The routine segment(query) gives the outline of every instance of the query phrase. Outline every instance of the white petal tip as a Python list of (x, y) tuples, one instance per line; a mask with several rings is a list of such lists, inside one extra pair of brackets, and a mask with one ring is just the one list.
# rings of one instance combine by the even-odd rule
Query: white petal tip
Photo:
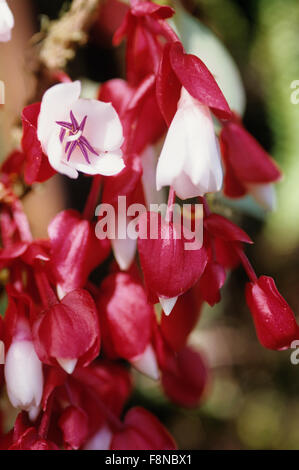
[(175, 305), (178, 298), (178, 296), (171, 298), (167, 298), (159, 297), (159, 301), (166, 316), (170, 315)]
[(33, 406), (29, 409), (28, 413), (30, 421), (32, 422), (36, 421), (37, 418), (40, 412), (40, 406)]
[(159, 380), (160, 374), (157, 362), (155, 353), (151, 345), (148, 345), (143, 353), (130, 361), (133, 366), (140, 372), (146, 375), (154, 380)]
[(66, 293), (63, 289), (60, 284), (57, 284), (56, 289), (57, 295), (59, 299), (60, 300), (61, 300), (65, 297)]
[(84, 447), (84, 450), (109, 450), (113, 435), (111, 431), (107, 426), (103, 426), (103, 428), (91, 437)]
[(119, 267), (123, 272), (129, 269), (135, 257), (136, 252), (137, 240), (127, 239), (121, 240), (123, 239), (116, 239), (111, 241), (112, 247), (115, 258)]
[(58, 358), (56, 359), (58, 363), (62, 368), (64, 371), (70, 375), (73, 373), (77, 364), (77, 359), (72, 359)]

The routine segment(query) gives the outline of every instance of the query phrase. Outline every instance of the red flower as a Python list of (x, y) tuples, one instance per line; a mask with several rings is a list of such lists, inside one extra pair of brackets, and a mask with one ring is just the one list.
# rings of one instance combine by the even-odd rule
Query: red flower
[(172, 401), (182, 406), (189, 407), (193, 407), (198, 406), (206, 386), (208, 374), (207, 368), (200, 354), (188, 347), (184, 347), (177, 355), (172, 357), (170, 365), (162, 370), (162, 384), (165, 392)]
[(123, 148), (126, 154), (136, 153), (139, 154), (144, 150), (147, 145), (154, 144), (166, 131), (166, 126), (157, 101), (156, 94), (156, 82), (153, 74), (144, 76), (143, 80), (134, 87), (125, 81), (118, 79), (114, 79), (107, 82), (100, 87), (99, 96), (100, 101), (111, 102), (119, 114), (123, 127), (125, 142)]
[(22, 148), (25, 155), (25, 166), (24, 175), (26, 183), (30, 185), (36, 182), (44, 182), (56, 173), (50, 165), (47, 156), (43, 153), (40, 142), (37, 137), (37, 122), (40, 110), (41, 103), (35, 103), (24, 108), (22, 115), (23, 131), (22, 144)]
[(1, 439), (0, 444), (0, 448), (4, 450), (59, 450), (59, 447), (53, 442), (40, 436), (37, 429), (30, 424), (26, 418), (24, 413), (20, 413), (17, 418), (14, 426), (13, 430)]
[(179, 297), (170, 315), (162, 314), (160, 326), (162, 335), (173, 351), (180, 351), (186, 344), (189, 335), (194, 328), (199, 318), (202, 302), (198, 300), (194, 289), (191, 289)]
[(205, 243), (210, 257), (204, 272), (195, 288), (199, 293), (200, 297), (212, 306), (221, 300), (220, 290), (224, 284), (226, 279), (226, 269), (234, 267), (239, 264), (239, 259), (236, 253), (236, 248), (240, 248), (242, 243), (252, 243), (250, 237), (241, 229), (232, 222), (221, 215), (213, 213), (204, 218), (205, 236)]
[(176, 446), (174, 441), (167, 431), (154, 415), (140, 407), (136, 407), (129, 410), (124, 419), (124, 428), (115, 433), (111, 445), (111, 450), (176, 450)]
[[(207, 261), (207, 254), (205, 248), (193, 250), (186, 250), (184, 244), (187, 242), (182, 233), (181, 238), (176, 238), (177, 229), (174, 224), (165, 222), (159, 214), (147, 212), (141, 215), (139, 220), (140, 234), (138, 241), (138, 247), (140, 259), (146, 285), (152, 302), (157, 302), (157, 300), (170, 299), (181, 295), (193, 286), (201, 276), (205, 268)], [(150, 228), (151, 216), (158, 220), (158, 224), (157, 239), (152, 239), (145, 234), (150, 234)], [(164, 305), (164, 309), (165, 313), (170, 313)]]
[(104, 350), (107, 355), (112, 358), (119, 357), (129, 360), (131, 360), (143, 353), (150, 342), (152, 331), (152, 324), (154, 317), (153, 307), (148, 303), (146, 294), (142, 285), (130, 275), (126, 273), (118, 273), (109, 276), (105, 279), (100, 288), (100, 294), (97, 303), (102, 331), (103, 345)]
[(84, 287), (91, 271), (96, 267), (109, 255), (110, 249), (110, 243), (108, 239), (100, 240), (96, 238), (94, 224), (82, 218), (80, 214), (73, 210), (67, 210), (58, 214), (51, 222), (48, 229), (51, 246), (51, 263), (56, 280), (63, 292), (66, 293), (78, 288)]
[(46, 364), (57, 365), (57, 361), (68, 373), (72, 373), (77, 363), (82, 366), (86, 366), (99, 354), (100, 342), (100, 333), (97, 312), (95, 304), (92, 298), (88, 292), (82, 289), (78, 289), (71, 292), (64, 297), (61, 302), (54, 303), (47, 309), (43, 311), (38, 315), (33, 324), (33, 335), (35, 347), (40, 360)]
[(160, 22), (172, 16), (174, 11), (171, 7), (158, 5), (152, 2), (146, 1), (133, 1), (130, 9), (127, 13), (122, 24), (116, 32), (114, 36), (114, 44), (119, 44), (125, 36), (127, 38), (126, 61), (128, 82), (134, 86), (138, 84), (147, 75), (151, 73), (155, 73), (157, 70), (162, 49), (162, 45), (158, 36), (164, 33)]
[(278, 291), (272, 278), (265, 276), (261, 276), (257, 281), (248, 283), (246, 287), (246, 300), (254, 320), (257, 335), (260, 342), (263, 346), (269, 349), (279, 350), (289, 348), (292, 341), (298, 337), (298, 327), (292, 310), (285, 300)]
[(66, 449), (79, 449), (85, 442), (87, 438), (88, 434), (88, 418), (85, 412), (81, 409), (74, 406), (70, 406), (65, 409), (60, 418), (58, 423), (63, 433), (63, 438)]
[(232, 198), (241, 197), (251, 192), (258, 197), (257, 191), (265, 185), (278, 181), (281, 177), (281, 173), (274, 161), (254, 138), (246, 130), (236, 115), (232, 120), (224, 124), (220, 136), (220, 141), (223, 159), (226, 171), (224, 181), (224, 192), (227, 196)]
[(177, 109), (177, 103), (180, 95), (181, 87), (185, 88), (193, 98), (197, 99), (202, 104), (210, 108), (213, 113), (220, 119), (227, 119), (231, 117), (231, 112), (227, 103), (213, 76), (206, 66), (198, 57), (185, 53), (182, 44), (178, 41), (165, 46), (157, 78), (157, 98), (162, 113), (169, 126)]

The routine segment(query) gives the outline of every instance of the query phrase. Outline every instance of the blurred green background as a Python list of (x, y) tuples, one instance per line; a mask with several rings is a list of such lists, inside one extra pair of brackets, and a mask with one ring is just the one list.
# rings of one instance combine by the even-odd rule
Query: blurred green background
[[(185, 5), (190, 13), (213, 31), (232, 55), (241, 74), (246, 93), (245, 126), (275, 158), (283, 170), (284, 178), (277, 186), (277, 211), (272, 214), (262, 214), (251, 201), (237, 205), (232, 214), (256, 242), (248, 252), (258, 273), (271, 275), (299, 318), (299, 106), (291, 103), (291, 83), (299, 78), (299, 0), (188, 0)], [(299, 367), (290, 363), (291, 351), (277, 352), (267, 351), (259, 345), (250, 316), (244, 301), (244, 286), (246, 279), (242, 270), (236, 270), (230, 277), (223, 291), (222, 302), (212, 309), (205, 307), (197, 329), (189, 340), (204, 353), (211, 366), (210, 383), (201, 407), (195, 410), (185, 410), (170, 404), (153, 383), (136, 373), (137, 390), (131, 401), (142, 404), (157, 413), (176, 438), (182, 449), (299, 449)], [(72, 78), (83, 75), (94, 81), (103, 81), (122, 73), (123, 67), (120, 57), (107, 43), (92, 41), (79, 51), (75, 60), (68, 65)], [(33, 27), (37, 32), (42, 14), (54, 19), (66, 3), (62, 0), (31, 0)], [(81, 179), (76, 185), (67, 187), (68, 204), (78, 208), (78, 196), (84, 184)]]

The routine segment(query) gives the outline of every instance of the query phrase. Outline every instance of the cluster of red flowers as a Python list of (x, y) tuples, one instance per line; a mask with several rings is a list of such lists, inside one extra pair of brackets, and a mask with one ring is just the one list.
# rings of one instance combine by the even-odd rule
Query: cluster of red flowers
[[(110, 262), (110, 272), (98, 286), (90, 281), (90, 273), (110, 257), (111, 241), (96, 239), (93, 216), (101, 184), (102, 201), (115, 206), (119, 195), (126, 196), (131, 203), (147, 204), (141, 154), (165, 135), (176, 114), (182, 88), (195, 100), (210, 110), (222, 125), (220, 140), (224, 172), (224, 193), (230, 197), (240, 197), (254, 189), (275, 182), (280, 176), (279, 170), (268, 155), (244, 128), (240, 119), (230, 109), (213, 76), (198, 57), (186, 54), (179, 39), (166, 21), (175, 13), (172, 8), (147, 1), (132, 1), (121, 26), (114, 35), (115, 45), (126, 38), (127, 80), (115, 79), (101, 85), (98, 100), (112, 103), (122, 123), (124, 138), (122, 149), (125, 168), (114, 176), (95, 176), (84, 214), (69, 209), (59, 213), (49, 225), (47, 240), (33, 240), (21, 202), (12, 190), (17, 173), (29, 185), (46, 181), (55, 174), (37, 134), (40, 103), (28, 106), (23, 113), (23, 136), (20, 150), (13, 152), (1, 167), (0, 231), (1, 235), (0, 268), (8, 271), (7, 293), (8, 305), (4, 318), (0, 318), (0, 338), (5, 344), (6, 360), (0, 371), (0, 386), (5, 386), (12, 405), (21, 410), (11, 431), (1, 435), (0, 448), (8, 449), (176, 449), (175, 442), (155, 416), (141, 407), (125, 408), (132, 391), (131, 366), (160, 381), (166, 395), (177, 404), (188, 407), (196, 406), (202, 397), (208, 375), (205, 363), (199, 353), (187, 345), (188, 337), (197, 322), (203, 302), (213, 305), (220, 301), (220, 291), (229, 270), (242, 263), (249, 277), (246, 289), (246, 297), (261, 345), (277, 350), (289, 347), (292, 340), (298, 337), (298, 329), (293, 312), (278, 292), (272, 279), (263, 275), (258, 279), (244, 252), (244, 244), (253, 243), (246, 233), (225, 217), (211, 212), (204, 194), (197, 194), (204, 207), (204, 244), (200, 249), (185, 251), (183, 239), (138, 239), (139, 266), (134, 258), (128, 269), (121, 271), (115, 262)], [(160, 301), (171, 314), (157, 317), (153, 305)], [(149, 211), (138, 220), (141, 230), (147, 226), (151, 215)], [(176, 193), (173, 187), (169, 194), (169, 203), (173, 202)], [(173, 225), (160, 217), (160, 224)]]

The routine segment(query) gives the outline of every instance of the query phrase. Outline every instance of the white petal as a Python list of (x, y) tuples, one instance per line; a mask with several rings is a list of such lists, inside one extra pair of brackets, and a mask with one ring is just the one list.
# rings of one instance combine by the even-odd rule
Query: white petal
[(275, 210), (276, 206), (276, 197), (274, 185), (270, 183), (266, 184), (251, 184), (247, 185), (249, 192), (254, 199), (265, 209), (271, 211)]
[(36, 420), (40, 412), (41, 408), (40, 406), (32, 406), (28, 411), (29, 418), (31, 422), (37, 421)]
[(118, 174), (125, 166), (124, 162), (122, 158), (122, 154), (121, 150), (106, 153), (96, 156), (89, 154), (91, 164), (89, 164), (85, 161), (83, 156), (80, 151), (77, 147), (70, 159), (69, 165), (77, 170), (86, 174), (92, 174), (90, 175), (101, 174), (106, 176), (110, 176)]
[(11, 38), (11, 31), (14, 25), (14, 18), (12, 13), (9, 7), (6, 2), (7, 1), (2, 0), (1, 2), (0, 0), (0, 41), (2, 42), (6, 42), (10, 40)]
[(75, 369), (78, 360), (76, 359), (58, 358), (56, 358), (57, 361), (64, 371), (71, 375)]
[(172, 185), (180, 198), (184, 199), (192, 197), (201, 196), (208, 192), (215, 192), (221, 189), (223, 175), (219, 150), (211, 114), (208, 108), (197, 101), (183, 88), (177, 111), (169, 128), (159, 160), (157, 168), (157, 189), (167, 185)]
[(112, 239), (111, 242), (114, 255), (120, 269), (124, 271), (128, 270), (132, 263), (135, 257), (137, 244), (137, 240), (127, 238), (125, 239)]
[(153, 146), (147, 146), (141, 155), (142, 169), (143, 169), (142, 178), (142, 183), (146, 202), (148, 209), (150, 206), (150, 204), (161, 204), (167, 202), (167, 198), (164, 191), (157, 191), (155, 182), (156, 182), (157, 153)]
[(47, 149), (47, 153), (50, 165), (58, 172), (67, 176), (74, 179), (78, 178), (78, 172), (72, 163), (73, 162), (67, 162), (64, 150), (59, 138), (59, 133), (55, 130), (50, 137)]
[(84, 135), (86, 138), (95, 149), (100, 152), (118, 150), (121, 146), (123, 142), (123, 132), (121, 123), (117, 113), (111, 104), (95, 100), (78, 99), (73, 105), (72, 110), (79, 124), (86, 115), (87, 118), (84, 130)]
[(38, 407), (41, 401), (43, 389), (43, 381), (42, 364), (37, 356), (33, 343), (28, 340), (15, 340), (12, 343), (7, 353), (5, 367), (5, 377), (8, 396), (10, 401), (14, 407), (20, 408), (25, 410), (29, 410), (33, 407)]
[(170, 315), (170, 314), (174, 307), (178, 298), (178, 296), (171, 298), (159, 297), (159, 301), (166, 316)]
[(85, 445), (83, 450), (109, 450), (111, 442), (113, 435), (111, 431), (108, 427), (104, 425), (97, 433), (93, 435)]
[(10, 41), (12, 36), (11, 31), (9, 28), (8, 30), (1, 33), (0, 34), (0, 42), (8, 42)]
[(59, 136), (60, 129), (56, 121), (65, 121), (69, 122), (70, 118), (70, 111), (75, 103), (79, 98), (81, 90), (81, 83), (78, 81), (70, 83), (64, 83), (55, 85), (46, 91), (42, 99), (40, 113), (38, 119), (37, 134), (45, 153), (48, 154), (48, 144), (53, 132), (57, 133)]
[(185, 134), (186, 136), (183, 119), (183, 112), (178, 109), (169, 128), (158, 162), (156, 177), (156, 184), (158, 192), (163, 186), (171, 186), (176, 177), (178, 177), (183, 170), (186, 155)]
[(62, 300), (65, 296), (67, 294), (61, 286), (62, 285), (58, 284), (56, 285), (56, 289), (57, 295), (59, 300)]
[(174, 179), (172, 185), (177, 195), (181, 200), (192, 198), (196, 196), (194, 195), (203, 196), (206, 192), (206, 187), (205, 182), (194, 185), (190, 177), (183, 171)]
[(155, 353), (151, 345), (149, 344), (143, 353), (130, 361), (131, 363), (137, 370), (146, 375), (154, 380), (158, 380), (160, 376), (159, 370)]

